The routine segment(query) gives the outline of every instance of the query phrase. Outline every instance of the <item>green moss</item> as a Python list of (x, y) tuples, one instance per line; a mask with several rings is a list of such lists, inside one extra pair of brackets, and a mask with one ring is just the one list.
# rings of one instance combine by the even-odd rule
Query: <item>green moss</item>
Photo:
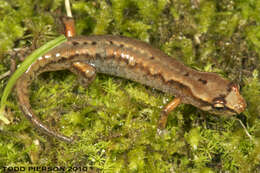
[(260, 95), (260, 85), (259, 76), (259, 72), (258, 70), (254, 70), (252, 74), (253, 76), (245, 81), (247, 85), (245, 86), (247, 87), (243, 88), (243, 94), (244, 92), (247, 100), (247, 103), (252, 106), (248, 107), (246, 114), (249, 119), (254, 120), (254, 121), (258, 119), (257, 117), (259, 112), (260, 112), (260, 106), (257, 104), (260, 100), (260, 98), (258, 97), (256, 97)]
[[(175, 52), (172, 53), (171, 51), (175, 49), (177, 49), (179, 53), (179, 55), (181, 51), (181, 53), (182, 60), (188, 64), (192, 64), (194, 62), (195, 54), (193, 47), (193, 45), (192, 40), (183, 36), (179, 36), (179, 37), (171, 39), (168, 43), (167, 41), (162, 48), (163, 50), (169, 54), (172, 54), (174, 58), (174, 56)], [(178, 50), (182, 50), (180, 51)]]
[(198, 31), (201, 33), (206, 33), (209, 29), (209, 28), (214, 22), (214, 18), (216, 14), (215, 9), (216, 11), (216, 6), (214, 1), (202, 1), (201, 6), (200, 4), (200, 9), (198, 13), (195, 14), (197, 15), (196, 17), (198, 21)]
[[(259, 67), (259, 40), (260, 4), (258, 0), (237, 1), (229, 0), (201, 0), (198, 6), (194, 5), (195, 1), (185, 0), (142, 0), (131, 0), (127, 1), (111, 0), (93, 0), (85, 1), (72, 1), (73, 14), (76, 18), (77, 35), (105, 34), (123, 35), (136, 38), (147, 42), (196, 69), (217, 72), (222, 75), (241, 84), (242, 88), (242, 93), (248, 104), (247, 110), (243, 114), (238, 116), (242, 121), (253, 138), (253, 141), (248, 138), (240, 124), (235, 119), (215, 116), (188, 105), (181, 105), (170, 114), (165, 133), (160, 136), (155, 132), (161, 108), (172, 98), (166, 95), (139, 84), (122, 79), (99, 74), (95, 80), (87, 89), (77, 83), (77, 77), (66, 71), (44, 73), (32, 84), (30, 97), (32, 106), (36, 114), (46, 124), (66, 135), (77, 137), (76, 143), (68, 145), (38, 132), (24, 117), (18, 107), (13, 95), (9, 100), (9, 109), (8, 117), (13, 123), (1, 127), (0, 142), (0, 166), (13, 165), (42, 165), (57, 166), (62, 165), (86, 167), (97, 172), (234, 172), (259, 172), (260, 139), (259, 100), (260, 96)], [(0, 73), (4, 73), (9, 67), (9, 57), (6, 53), (16, 47), (37, 47), (53, 37), (58, 32), (54, 16), (59, 9), (65, 14), (62, 0), (50, 1), (33, 1), (13, 0), (11, 1), (0, 1), (0, 46), (1, 52)], [(0, 84), (0, 96), (6, 82), (5, 78)]]

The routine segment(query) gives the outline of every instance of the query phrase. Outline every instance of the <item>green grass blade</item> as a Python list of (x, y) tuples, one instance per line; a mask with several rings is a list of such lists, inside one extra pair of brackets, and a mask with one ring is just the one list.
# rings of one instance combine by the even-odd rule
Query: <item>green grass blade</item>
[(4, 115), (5, 111), (4, 113), (6, 102), (6, 101), (11, 91), (17, 80), (27, 69), (33, 62), (37, 60), (38, 57), (42, 56), (52, 49), (66, 41), (67, 41), (66, 37), (62, 35), (55, 39), (43, 45), (43, 46), (36, 50), (23, 61), (18, 68), (13, 74), (10, 78), (5, 88), (1, 99), (0, 116), (0, 120), (1, 120), (6, 124), (10, 123), (9, 122), (8, 120)]

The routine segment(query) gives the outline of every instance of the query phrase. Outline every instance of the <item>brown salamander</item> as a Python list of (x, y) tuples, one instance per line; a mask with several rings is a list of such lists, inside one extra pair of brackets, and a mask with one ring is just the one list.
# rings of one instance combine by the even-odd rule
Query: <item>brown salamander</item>
[(214, 73), (196, 71), (188, 67), (157, 49), (144, 42), (124, 37), (104, 35), (104, 36), (73, 37), (68, 39), (68, 41), (57, 47), (45, 55), (37, 59), (18, 80), (16, 84), (16, 91), (19, 104), (23, 112), (30, 121), (37, 127), (47, 134), (68, 142), (72, 142), (72, 139), (56, 132), (50, 129), (39, 120), (33, 112), (29, 101), (28, 88), (34, 78), (43, 72), (67, 69), (79, 76), (85, 84), (89, 84), (95, 77), (96, 73), (102, 73), (116, 76), (132, 80), (172, 95), (176, 97), (173, 101), (169, 103), (163, 111), (159, 124), (160, 129), (165, 127), (168, 114), (172, 110), (180, 103), (191, 104), (203, 110), (216, 114), (234, 115), (243, 112), (247, 105), (239, 92), (238, 86)]

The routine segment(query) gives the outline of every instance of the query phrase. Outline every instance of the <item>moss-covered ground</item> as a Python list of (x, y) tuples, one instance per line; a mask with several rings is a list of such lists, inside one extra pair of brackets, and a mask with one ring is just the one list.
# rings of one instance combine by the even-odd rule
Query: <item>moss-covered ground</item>
[[(77, 35), (104, 34), (122, 35), (145, 41), (195, 69), (217, 73), (240, 84), (242, 93), (248, 105), (246, 111), (237, 116), (243, 123), (252, 137), (252, 141), (247, 135), (237, 119), (213, 115), (188, 105), (181, 105), (171, 113), (166, 129), (167, 133), (161, 136), (156, 135), (156, 126), (162, 106), (166, 104), (173, 97), (136, 83), (111, 76), (99, 74), (94, 82), (87, 88), (82, 87), (77, 81), (77, 77), (67, 71), (45, 73), (36, 79), (31, 88), (31, 103), (35, 112), (45, 123), (67, 135), (80, 137), (74, 144), (67, 144), (42, 134), (33, 127), (19, 109), (14, 94), (9, 97), (7, 115), (12, 124), (7, 125), (1, 124), (0, 129), (0, 171), (3, 171), (3, 166), (65, 166), (84, 167), (93, 172), (183, 172), (260, 172), (260, 80), (259, 76), (260, 34), (260, 0), (87, 0), (72, 0), (72, 8), (76, 21)], [(59, 17), (65, 14), (63, 0), (0, 0), (0, 75), (9, 70), (10, 66), (10, 57), (9, 52), (16, 48), (28, 47), (34, 49), (59, 35), (60, 28)], [(0, 80), (0, 97), (8, 79)]]

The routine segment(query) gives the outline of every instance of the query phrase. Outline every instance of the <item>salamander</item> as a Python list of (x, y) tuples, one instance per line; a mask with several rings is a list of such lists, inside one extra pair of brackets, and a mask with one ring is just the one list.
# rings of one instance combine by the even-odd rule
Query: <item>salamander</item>
[(239, 114), (244, 111), (247, 104), (239, 92), (239, 86), (225, 79), (214, 73), (197, 71), (186, 66), (172, 57), (142, 41), (120, 36), (102, 35), (99, 36), (77, 36), (68, 38), (68, 41), (55, 48), (43, 56), (38, 58), (17, 81), (16, 86), (16, 93), (20, 108), (25, 115), (34, 125), (47, 134), (71, 143), (73, 139), (57, 132), (51, 129), (40, 121), (40, 120), (34, 113), (30, 105), (28, 89), (32, 81), (40, 74), (47, 71), (54, 71), (67, 69), (79, 76), (80, 82), (87, 86), (94, 80), (97, 73), (101, 73), (116, 76), (134, 81), (174, 96), (176, 98), (163, 109), (159, 122), (158, 127), (163, 128), (165, 127), (168, 114), (177, 106), (181, 103), (190, 104), (200, 109), (214, 114), (227, 115), (232, 115)]

